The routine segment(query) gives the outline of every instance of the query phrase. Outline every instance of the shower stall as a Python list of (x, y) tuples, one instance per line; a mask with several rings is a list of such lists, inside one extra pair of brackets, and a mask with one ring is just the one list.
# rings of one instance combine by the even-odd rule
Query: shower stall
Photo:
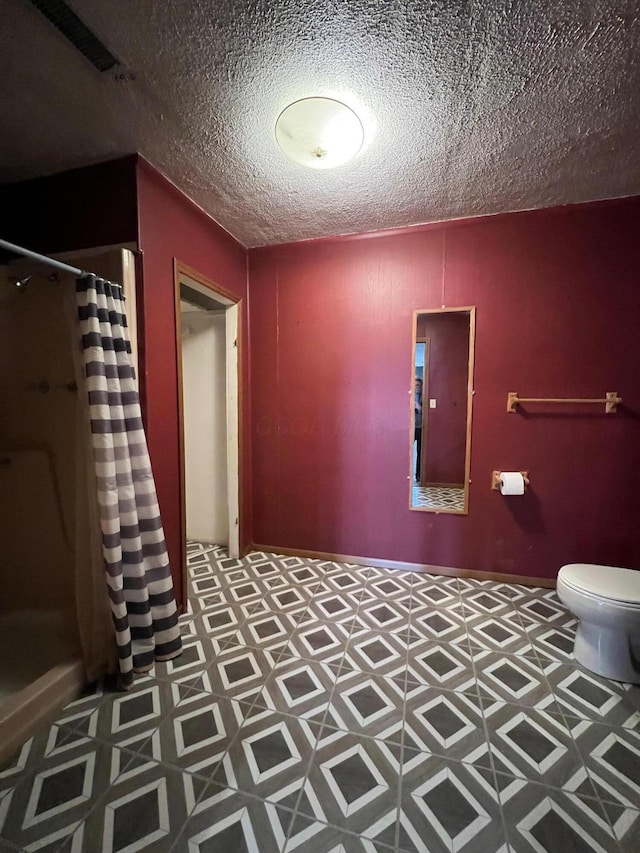
[[(102, 675), (113, 652), (113, 631), (105, 586), (96, 495), (86, 431), (87, 406), (79, 404), (78, 386), (82, 384), (73, 276), (43, 268), (34, 273), (34, 263), (19, 261), (0, 267), (0, 760), (28, 736), (30, 729), (80, 692), (86, 681)], [(133, 282), (133, 257), (130, 251), (118, 249), (83, 258), (84, 264), (115, 280)]]

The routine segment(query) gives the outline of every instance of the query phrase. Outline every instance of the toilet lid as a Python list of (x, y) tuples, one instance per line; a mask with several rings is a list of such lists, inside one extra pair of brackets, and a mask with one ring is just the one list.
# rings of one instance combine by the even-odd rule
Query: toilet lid
[(640, 605), (640, 571), (616, 567), (588, 564), (570, 564), (561, 568), (559, 575), (566, 584), (578, 590), (598, 597)]

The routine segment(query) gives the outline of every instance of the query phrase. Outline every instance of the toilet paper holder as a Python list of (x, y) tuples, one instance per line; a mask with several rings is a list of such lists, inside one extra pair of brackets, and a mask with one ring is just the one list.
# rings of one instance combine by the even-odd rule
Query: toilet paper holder
[[(493, 490), (500, 490), (501, 483), (502, 471), (497, 471), (492, 471), (491, 488)], [(530, 482), (529, 477), (529, 471), (520, 471), (524, 481), (525, 489), (529, 487)]]

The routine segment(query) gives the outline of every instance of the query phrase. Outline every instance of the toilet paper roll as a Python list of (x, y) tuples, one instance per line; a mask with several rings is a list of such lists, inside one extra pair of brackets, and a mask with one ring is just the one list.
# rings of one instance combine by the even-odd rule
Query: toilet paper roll
[(523, 476), (520, 472), (501, 472), (500, 479), (500, 491), (502, 495), (523, 495), (525, 491), (525, 482)]

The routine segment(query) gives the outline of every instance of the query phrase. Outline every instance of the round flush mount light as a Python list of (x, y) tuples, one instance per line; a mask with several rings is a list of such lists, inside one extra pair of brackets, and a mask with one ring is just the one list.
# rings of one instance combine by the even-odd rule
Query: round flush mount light
[(283, 110), (276, 122), (275, 133), (278, 144), (286, 155), (296, 162), (314, 169), (329, 169), (342, 165), (356, 156), (362, 146), (364, 138), (364, 130), (360, 120), (354, 111), (344, 104), (336, 100), (322, 97), (311, 97), (294, 102)]

